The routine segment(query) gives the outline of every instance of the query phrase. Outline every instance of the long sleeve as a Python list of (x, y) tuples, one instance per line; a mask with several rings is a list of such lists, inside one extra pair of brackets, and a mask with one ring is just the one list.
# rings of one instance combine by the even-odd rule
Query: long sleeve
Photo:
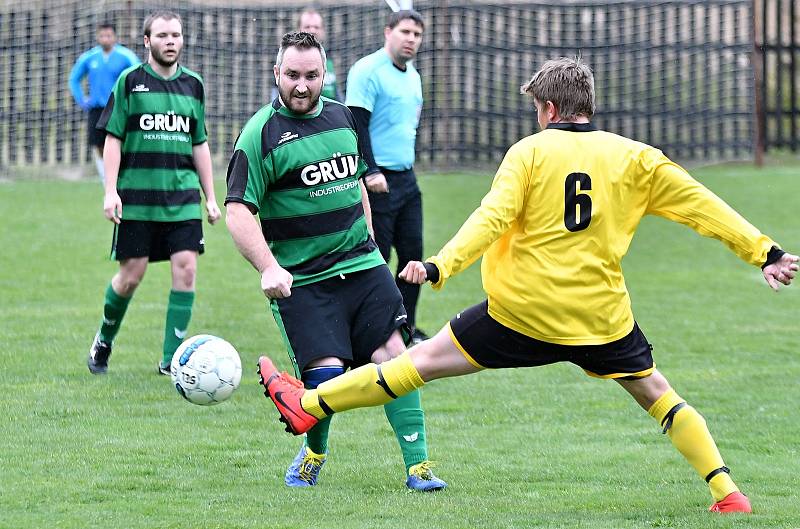
[(528, 189), (532, 167), (530, 158), (519, 145), (514, 145), (508, 151), (495, 176), (490, 190), (482, 200), (480, 205), (465, 222), (454, 237), (446, 244), (438, 254), (426, 260), (436, 265), (440, 273), (439, 281), (431, 286), (435, 289), (442, 288), (447, 279), (470, 266), (498, 239), (508, 230), (522, 211)]
[(778, 245), (757, 229), (726, 203), (712, 192), (694, 179), (682, 168), (662, 156), (656, 162), (651, 185), (647, 213), (657, 215), (688, 226), (701, 235), (720, 240), (744, 261), (757, 266), (763, 265), (771, 247)]
[(69, 78), (69, 87), (76, 104), (82, 107), (85, 96), (81, 85), (81, 81), (87, 72), (86, 64), (87, 62), (87, 55), (83, 54), (78, 59), (71, 70)]
[(374, 158), (372, 150), (371, 141), (369, 133), (369, 124), (371, 116), (371, 112), (361, 107), (354, 106), (349, 107), (355, 119), (356, 125), (356, 129), (358, 136), (358, 145), (363, 159), (367, 165), (367, 170), (365, 175), (378, 172), (379, 170)]

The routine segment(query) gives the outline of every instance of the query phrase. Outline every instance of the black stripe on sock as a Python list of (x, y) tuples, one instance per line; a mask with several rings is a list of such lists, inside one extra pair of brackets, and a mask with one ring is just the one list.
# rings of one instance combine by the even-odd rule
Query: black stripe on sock
[(675, 414), (681, 409), (687, 405), (686, 402), (681, 402), (669, 410), (665, 416), (661, 423), (663, 427), (663, 431), (662, 433), (666, 434), (668, 430), (672, 425)]
[(329, 416), (335, 413), (333, 409), (323, 400), (321, 396), (317, 395), (319, 405), (325, 414)]
[(376, 383), (393, 399), (397, 399), (397, 396), (391, 389), (386, 382), (382, 374), (380, 365), (376, 365), (378, 379)]
[(730, 470), (727, 466), (723, 466), (721, 467), (716, 469), (709, 473), (705, 478), (705, 482), (710, 482), (711, 479), (717, 475), (721, 473), (725, 473), (730, 474)]

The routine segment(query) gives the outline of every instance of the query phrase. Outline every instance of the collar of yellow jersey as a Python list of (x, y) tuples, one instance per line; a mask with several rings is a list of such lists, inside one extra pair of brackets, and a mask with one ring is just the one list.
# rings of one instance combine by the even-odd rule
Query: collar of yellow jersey
[(563, 123), (552, 123), (548, 124), (547, 129), (552, 129), (569, 131), (576, 132), (586, 132), (595, 131), (598, 129), (591, 123), (574, 123), (567, 122)]

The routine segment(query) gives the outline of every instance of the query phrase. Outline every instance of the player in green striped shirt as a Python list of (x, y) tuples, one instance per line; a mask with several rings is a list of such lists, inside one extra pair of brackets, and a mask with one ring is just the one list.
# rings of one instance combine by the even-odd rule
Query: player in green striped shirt
[[(361, 178), (367, 168), (359, 153), (355, 121), (347, 106), (320, 96), (325, 70), (325, 51), (311, 33), (297, 32), (284, 35), (274, 70), (280, 97), (258, 111), (247, 123), (238, 138), (228, 170), (227, 225), (240, 252), (261, 273), (261, 284), (298, 375), (310, 389), (351, 367), (388, 360), (402, 353), (410, 336), (401, 294), (372, 237), (368, 198)], [(384, 408), (400, 444), (406, 468), (406, 484), (410, 489), (426, 491), (444, 488), (446, 483), (432, 474), (427, 452), (424, 417), (419, 392), (414, 392)], [(300, 487), (315, 485), (327, 453), (329, 421), (321, 421), (309, 433), (285, 477), (286, 485)]]
[(208, 220), (213, 224), (220, 216), (213, 187), (211, 161), (205, 124), (204, 89), (201, 77), (177, 63), (183, 46), (182, 20), (175, 12), (157, 11), (146, 18), (144, 25), (144, 43), (150, 52), (147, 63), (126, 69), (120, 76), (97, 126), (107, 132), (104, 149), (105, 181), (104, 214), (115, 225), (112, 255), (119, 263), (119, 270), (106, 289), (103, 320), (90, 350), (87, 365), (93, 374), (105, 374), (112, 346), (131, 298), (143, 278), (149, 262), (170, 260), (172, 275), (172, 288), (168, 300), (162, 356), (157, 371), (167, 376), (172, 355), (186, 334), (193, 306), (197, 257), (204, 249), (200, 189), (205, 194)]

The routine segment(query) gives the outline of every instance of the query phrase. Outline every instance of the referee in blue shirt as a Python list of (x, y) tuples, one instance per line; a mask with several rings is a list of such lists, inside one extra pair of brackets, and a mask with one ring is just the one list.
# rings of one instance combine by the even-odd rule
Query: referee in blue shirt
[[(422, 260), (422, 208), (421, 195), (413, 169), (417, 128), (423, 101), (420, 76), (411, 62), (415, 57), (422, 41), (424, 23), (420, 14), (412, 10), (402, 10), (391, 14), (384, 30), (385, 43), (383, 48), (357, 61), (350, 70), (347, 79), (346, 104), (351, 110), (358, 124), (360, 149), (368, 168), (365, 178), (372, 212), (372, 221), (377, 245), (387, 263), (393, 245), (398, 255), (398, 274), (409, 261)], [(397, 279), (397, 284), (403, 296), (409, 324), (413, 330), (412, 339), (417, 342), (428, 338), (416, 326), (415, 316), (420, 287)]]
[[(98, 45), (92, 48), (80, 56), (72, 68), (69, 79), (70, 90), (76, 103), (88, 114), (88, 136), (90, 145), (94, 147), (95, 161), (100, 178), (104, 182), (104, 174), (102, 157), (105, 137), (105, 131), (94, 128), (108, 100), (112, 90), (120, 73), (131, 66), (140, 64), (140, 60), (131, 50), (117, 43), (117, 38), (114, 26), (105, 22), (98, 26), (96, 37)], [(84, 77), (88, 79), (89, 94), (86, 95), (81, 84)]]

